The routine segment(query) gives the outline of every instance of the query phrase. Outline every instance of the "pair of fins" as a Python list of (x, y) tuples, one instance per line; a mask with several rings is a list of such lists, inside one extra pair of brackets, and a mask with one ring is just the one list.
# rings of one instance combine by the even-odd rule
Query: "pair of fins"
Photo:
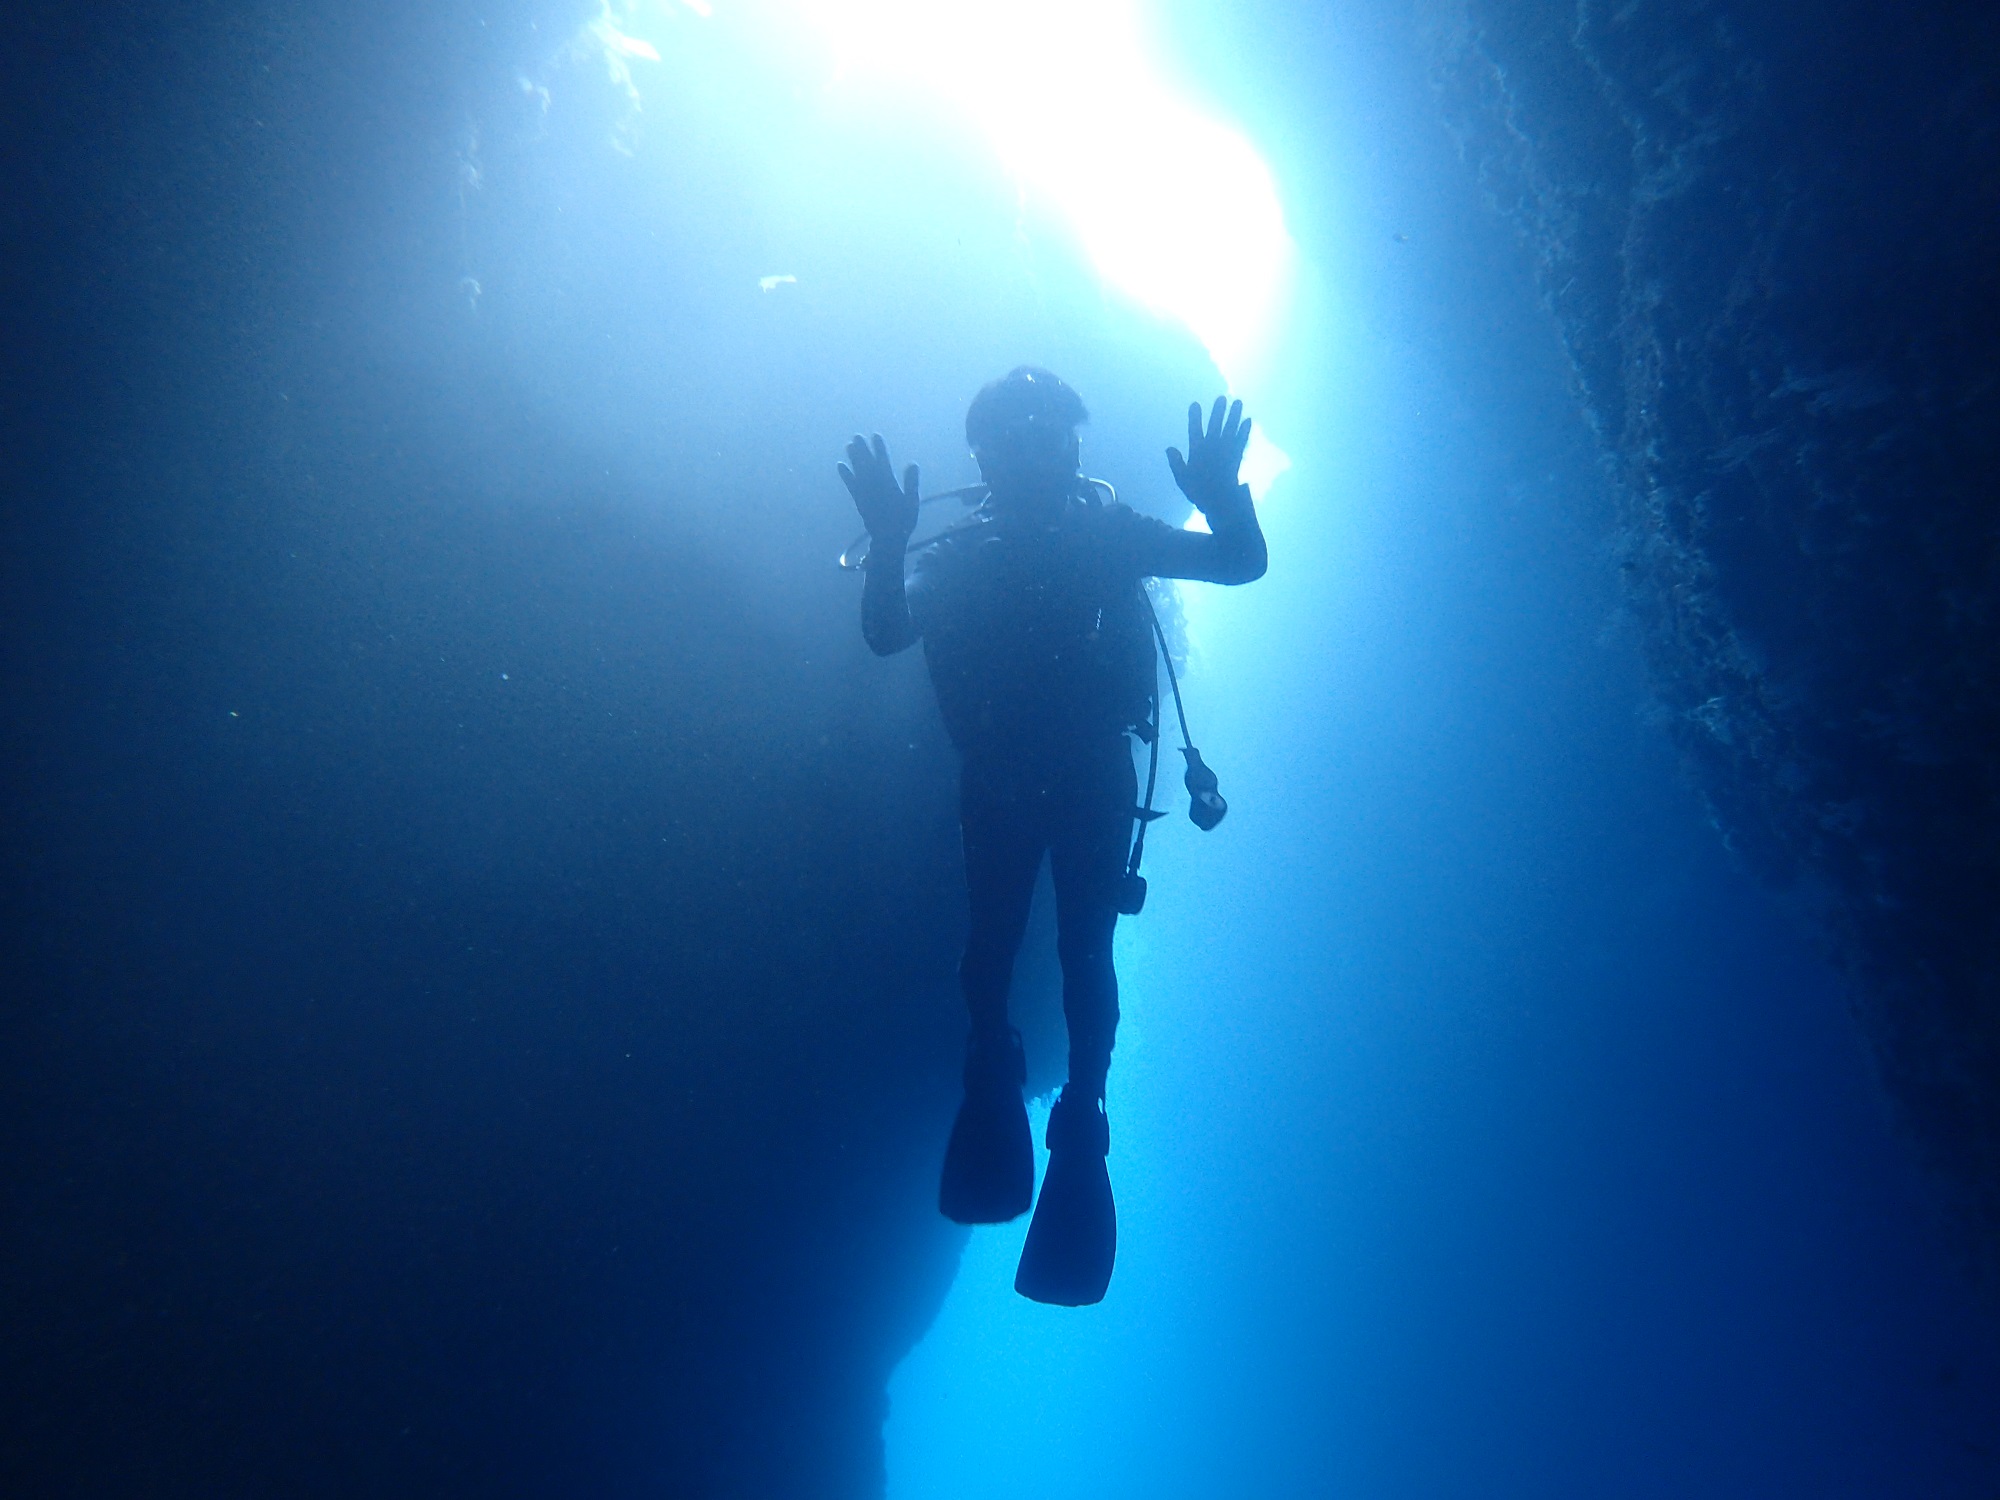
[(965, 1096), (952, 1129), (940, 1182), (940, 1209), (947, 1218), (962, 1224), (1002, 1224), (1035, 1207), (1015, 1279), (1016, 1292), (1034, 1301), (1063, 1307), (1100, 1303), (1109, 1285), (1116, 1251), (1116, 1212), (1107, 1170), (1108, 1125), (1100, 1100), (1065, 1091), (1051, 1111), (1045, 1140), (1051, 1154), (1038, 1203), (1035, 1199), (1032, 1141), (1023, 1097), (1025, 1066), (1018, 1032), (1010, 1030), (996, 1036), (975, 1036), (965, 1066)]

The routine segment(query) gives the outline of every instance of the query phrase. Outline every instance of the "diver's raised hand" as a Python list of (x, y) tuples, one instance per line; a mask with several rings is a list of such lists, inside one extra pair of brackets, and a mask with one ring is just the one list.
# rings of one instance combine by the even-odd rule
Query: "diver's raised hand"
[(916, 527), (920, 496), (918, 467), (913, 464), (906, 467), (902, 487), (898, 487), (883, 438), (877, 433), (870, 442), (856, 434), (846, 448), (847, 462), (837, 464), (837, 472), (848, 490), (872, 538), (881, 541), (905, 541)]
[(1237, 494), (1240, 466), (1251, 431), (1251, 421), (1242, 415), (1242, 403), (1217, 397), (1204, 433), (1200, 403), (1190, 404), (1188, 451), (1185, 459), (1177, 448), (1167, 449), (1167, 459), (1176, 483), (1188, 499), (1204, 513), (1219, 505), (1225, 505)]

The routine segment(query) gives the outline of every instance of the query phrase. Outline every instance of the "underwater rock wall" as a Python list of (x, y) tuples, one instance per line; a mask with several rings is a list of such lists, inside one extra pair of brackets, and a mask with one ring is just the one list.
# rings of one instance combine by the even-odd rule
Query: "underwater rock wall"
[(848, 392), (759, 406), (754, 431), (676, 358), (647, 384), (652, 448), (578, 432), (552, 403), (613, 357), (595, 325), (588, 360), (521, 370), (503, 317), (465, 308), (453, 146), (488, 59), (463, 56), (507, 8), (271, 5), (9, 13), (6, 255), (0, 578), (0, 1157), (0, 1492), (18, 1496), (862, 1496), (881, 1492), (884, 1383), (945, 1295), (963, 1236), (935, 1213), (935, 1177), (964, 1027), (951, 972), (963, 919), (950, 757), (914, 658), (884, 665), (859, 640), (855, 581), (830, 566), (854, 522), (832, 474)]
[(1439, 90), (1469, 162), (1529, 248), (1623, 505), (1623, 565), (1665, 722), (1726, 839), (1753, 868), (1809, 893), (1849, 974), (1889, 1092), (1949, 1192), (1987, 1278), (2000, 1272), (2000, 13), (1988, 6), (1550, 0), (1466, 0), (1431, 8)]

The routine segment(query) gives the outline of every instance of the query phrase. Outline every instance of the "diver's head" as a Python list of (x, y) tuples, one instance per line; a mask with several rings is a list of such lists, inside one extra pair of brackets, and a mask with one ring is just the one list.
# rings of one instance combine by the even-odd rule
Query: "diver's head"
[(1089, 416), (1076, 392), (1052, 373), (1036, 367), (1021, 366), (982, 388), (966, 412), (966, 437), (995, 503), (1002, 505), (1060, 501), (1072, 493), (1080, 467), (1079, 427)]

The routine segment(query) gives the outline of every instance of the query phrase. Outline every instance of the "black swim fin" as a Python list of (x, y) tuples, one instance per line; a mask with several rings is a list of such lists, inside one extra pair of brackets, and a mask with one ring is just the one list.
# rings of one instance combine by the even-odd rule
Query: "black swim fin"
[(1004, 1032), (972, 1036), (965, 1065), (965, 1094), (951, 1132), (940, 1179), (939, 1206), (944, 1216), (960, 1224), (995, 1224), (1010, 1221), (1026, 1211), (1034, 1199), (1034, 1168), (1032, 1140), (1023, 1097), (1025, 1062), (1018, 1031), (1008, 1028)]
[(1108, 1124), (1099, 1099), (1071, 1095), (1067, 1090), (1051, 1112), (1046, 1136), (1051, 1156), (1015, 1278), (1016, 1292), (1037, 1302), (1065, 1306), (1090, 1306), (1104, 1299), (1111, 1278), (1116, 1250), (1116, 1211), (1107, 1169)]

